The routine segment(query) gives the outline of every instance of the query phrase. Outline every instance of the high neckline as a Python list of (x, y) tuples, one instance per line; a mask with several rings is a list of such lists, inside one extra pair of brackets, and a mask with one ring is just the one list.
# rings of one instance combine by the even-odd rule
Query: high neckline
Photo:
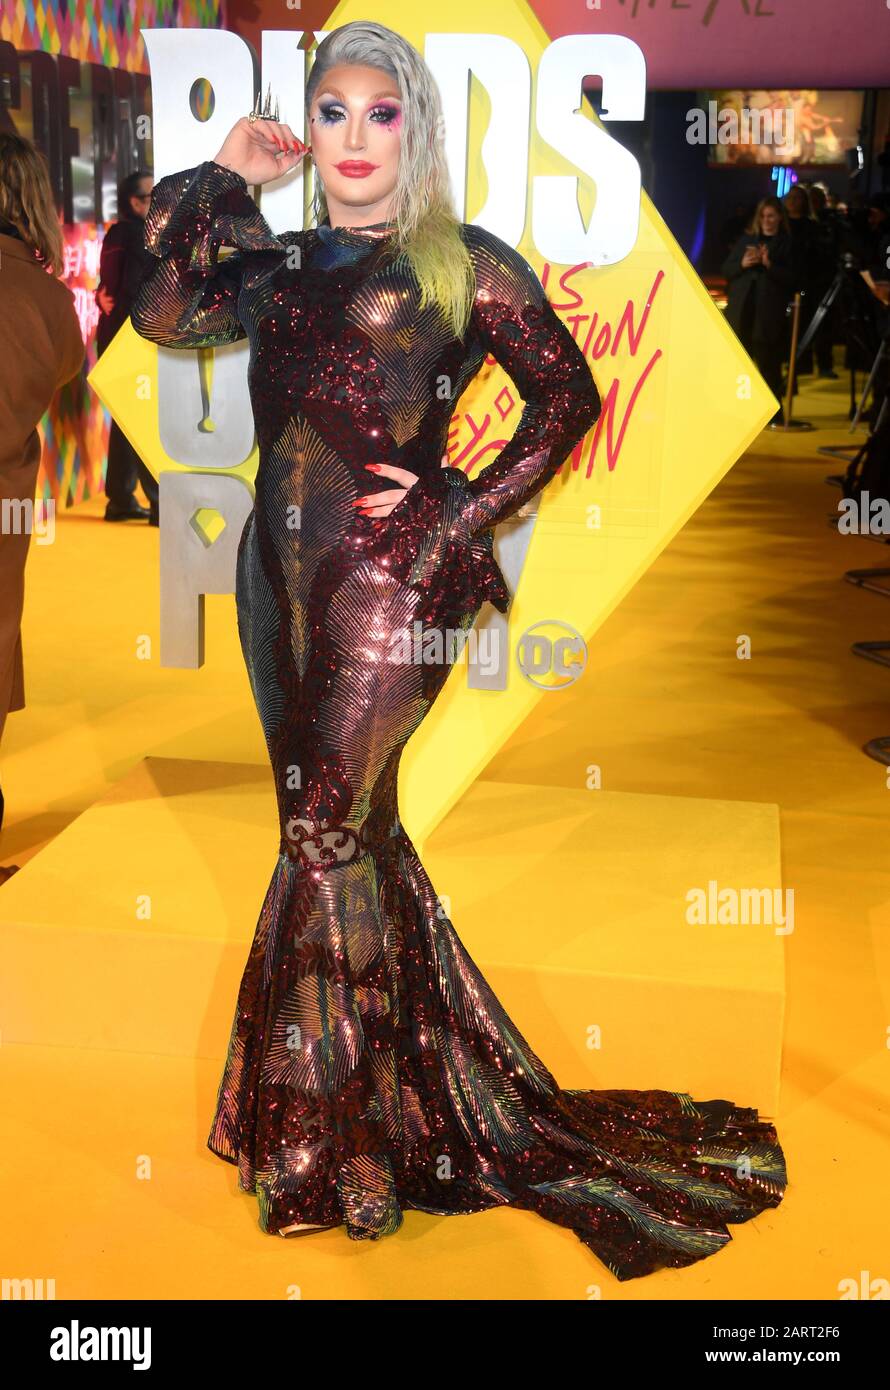
[(355, 227), (343, 226), (332, 227), (328, 221), (319, 225), (317, 230), (323, 238), (378, 240), (394, 233), (397, 225), (393, 222), (382, 222)]

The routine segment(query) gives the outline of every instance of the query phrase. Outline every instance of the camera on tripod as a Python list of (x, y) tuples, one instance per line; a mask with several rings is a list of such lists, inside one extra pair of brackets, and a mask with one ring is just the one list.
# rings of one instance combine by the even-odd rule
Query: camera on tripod
[[(890, 312), (873, 291), (864, 277), (863, 257), (857, 249), (848, 245), (841, 250), (834, 278), (822, 297), (797, 347), (795, 365), (800, 361), (829, 315), (845, 347), (845, 365), (850, 371), (850, 419), (855, 422), (864, 417), (874, 422), (881, 401), (886, 394), (887, 341), (890, 336)], [(858, 370), (868, 372), (866, 385), (857, 405), (855, 375)], [(870, 392), (872, 399), (867, 411), (865, 406)]]

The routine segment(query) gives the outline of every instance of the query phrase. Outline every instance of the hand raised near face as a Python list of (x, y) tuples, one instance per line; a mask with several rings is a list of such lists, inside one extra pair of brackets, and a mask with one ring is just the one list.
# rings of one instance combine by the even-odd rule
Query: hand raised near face
[(311, 149), (298, 139), (286, 123), (261, 118), (252, 123), (248, 117), (242, 117), (236, 122), (213, 161), (241, 175), (250, 186), (262, 185), (275, 179), (295, 168)]

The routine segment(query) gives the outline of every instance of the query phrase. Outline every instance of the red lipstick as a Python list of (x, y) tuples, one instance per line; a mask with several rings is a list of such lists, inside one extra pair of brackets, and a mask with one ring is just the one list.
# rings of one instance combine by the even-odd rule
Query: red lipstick
[(344, 177), (361, 178), (366, 177), (379, 166), (366, 161), (354, 160), (348, 160), (340, 163), (335, 166)]

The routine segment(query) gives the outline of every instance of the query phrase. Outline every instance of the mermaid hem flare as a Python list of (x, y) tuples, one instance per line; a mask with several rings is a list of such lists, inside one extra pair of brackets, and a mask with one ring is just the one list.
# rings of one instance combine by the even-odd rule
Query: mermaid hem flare
[[(271, 1235), (294, 1223), (345, 1227), (349, 1238), (374, 1240), (399, 1230), (405, 1210), (461, 1215), (507, 1204), (529, 1210), (573, 1231), (620, 1281), (690, 1264), (717, 1251), (732, 1238), (726, 1224), (744, 1222), (781, 1201), (787, 1177), (774, 1127), (727, 1100), (700, 1101), (669, 1091), (561, 1089), (507, 1015), (460, 942), (408, 837), (400, 830), (379, 850), (367, 850), (311, 871), (283, 853), (276, 867), (244, 976), (208, 1148), (237, 1167), (240, 1189), (258, 1195), (260, 1228)], [(312, 946), (337, 941), (342, 967), (326, 976)], [(306, 1033), (309, 1000), (314, 1008), (312, 1034)]]
[[(399, 819), (396, 786), (401, 754), (449, 677), (451, 658), (434, 645), (405, 659), (404, 637), (430, 630), (468, 633), (486, 600), (505, 613), (512, 597), (493, 555), (493, 530), (545, 487), (600, 414), (600, 397), (583, 354), (522, 256), (482, 227), (460, 225), (477, 283), (470, 326), (459, 340), (436, 304), (421, 305), (410, 265), (389, 237), (332, 227), (273, 235), (239, 175), (211, 162), (158, 181), (146, 223), (146, 245), (155, 258), (131, 314), (135, 331), (166, 348), (215, 347), (247, 340), (250, 397), (260, 451), (254, 503), (237, 547), (235, 590), (239, 637), (274, 776), (280, 848), (244, 969), (207, 1147), (237, 1167), (239, 1186), (258, 1197), (260, 1229), (273, 1235), (289, 1225), (344, 1226), (350, 1238), (376, 1240), (399, 1229), (405, 1209), (459, 1215), (507, 1205), (528, 1209), (574, 1232), (620, 1280), (693, 1263), (729, 1241), (728, 1227), (781, 1202), (787, 1175), (775, 1131), (756, 1111), (667, 1091), (561, 1089), (511, 1020), (464, 948)], [(441, 460), (459, 397), (490, 355), (506, 369), (524, 403), (515, 428), (492, 462), (473, 476)], [(408, 468), (419, 479), (385, 519), (361, 515), (355, 499), (397, 483), (367, 470), (374, 463)]]

